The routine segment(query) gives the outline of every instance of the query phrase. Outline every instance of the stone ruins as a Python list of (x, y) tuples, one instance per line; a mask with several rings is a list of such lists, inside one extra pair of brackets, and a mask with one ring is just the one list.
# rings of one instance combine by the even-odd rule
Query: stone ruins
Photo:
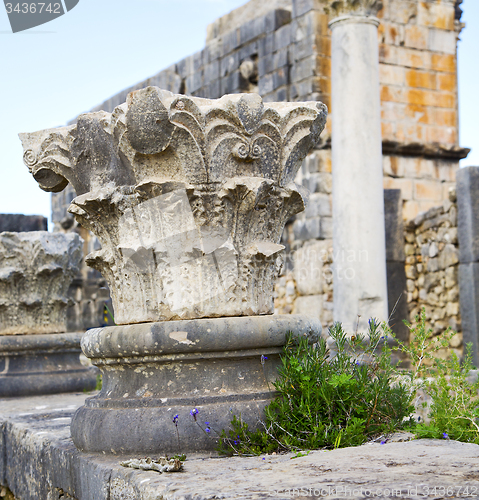
[(83, 332), (67, 333), (66, 311), (69, 301), (67, 294), (70, 285), (79, 268), (82, 257), (82, 243), (77, 234), (64, 234), (36, 231), (32, 232), (0, 232), (0, 397), (82, 390), (95, 387), (97, 375), (93, 369), (82, 366), (80, 362), (80, 340)]
[[(451, 327), (459, 332), (449, 347), (461, 357), (466, 342), (472, 342), (475, 365), (479, 358), (479, 167), (458, 168), (470, 149), (460, 147), (458, 131), (457, 42), (462, 29), (460, 0), (252, 0), (209, 26), (204, 49), (116, 95), (63, 127), (21, 134), (25, 164), (41, 188), (52, 193), (53, 234), (35, 230), (46, 221), (0, 215), (0, 230), (0, 241), (0, 397), (93, 389), (98, 368), (104, 381), (101, 390), (91, 397), (69, 395), (63, 404), (53, 396), (43, 405), (22, 401), (2, 413), (0, 485), (8, 485), (21, 499), (55, 498), (96, 499), (142, 498), (154, 491), (136, 473), (120, 471), (113, 456), (212, 451), (216, 443), (204, 430), (205, 421), (218, 430), (227, 428), (233, 412), (253, 427), (272, 396), (271, 385), (288, 332), (307, 336), (312, 343), (335, 321), (341, 321), (350, 333), (363, 329), (369, 317), (387, 320), (402, 341), (410, 338), (404, 319), (412, 321), (422, 308), (435, 335)], [(168, 483), (157, 487), (170, 499), (182, 488)], [(83, 352), (94, 368), (80, 364), (80, 339)]]
[[(425, 2), (414, 0), (392, 0), (381, 2), (329, 2), (325, 0), (278, 0), (265, 6), (258, 0), (251, 1), (209, 26), (205, 48), (151, 77), (119, 93), (92, 110), (110, 112), (126, 101), (129, 92), (149, 86), (156, 86), (178, 93), (213, 99), (229, 93), (258, 92), (265, 101), (322, 101), (330, 108), (328, 121), (319, 142), (305, 160), (294, 180), (311, 191), (308, 207), (288, 221), (280, 243), (285, 246), (285, 264), (274, 292), (276, 313), (314, 313), (326, 327), (339, 319), (356, 329), (358, 313), (362, 323), (367, 315), (388, 316), (396, 332), (405, 338), (408, 334), (402, 323), (403, 319), (413, 320), (417, 303), (408, 290), (402, 241), (398, 232), (387, 233), (393, 218), (382, 211), (380, 178), (385, 192), (396, 190), (399, 194), (400, 213), (406, 224), (420, 213), (441, 205), (447, 200), (461, 159), (469, 152), (458, 143), (456, 56), (457, 39), (462, 28), (460, 0)], [(340, 54), (334, 46), (342, 31), (368, 48), (362, 54), (365, 66), (360, 69), (354, 51), (350, 56), (357, 62), (351, 69), (357, 72), (333, 84), (340, 103), (332, 102), (331, 88)], [(90, 253), (98, 247), (95, 238), (83, 227), (79, 227), (67, 210), (75, 194), (70, 184), (65, 190), (52, 196), (52, 216), (57, 231), (80, 230)], [(76, 315), (88, 309), (90, 327), (101, 302), (97, 291), (105, 289), (99, 275), (84, 268), (82, 282), (77, 285), (79, 300)], [(335, 182), (335, 189), (345, 190), (343, 195), (333, 195), (333, 170), (338, 176), (342, 165), (352, 166), (352, 159), (363, 174), (353, 182)], [(331, 132), (336, 125), (336, 140), (346, 140), (345, 148), (334, 147)], [(334, 278), (333, 255), (344, 264)], [(462, 332), (460, 313), (450, 325)], [(337, 210), (344, 212), (343, 222), (333, 224)], [(382, 216), (389, 220), (385, 235), (381, 236)], [(361, 156), (358, 147), (360, 137), (368, 141)], [(351, 132), (346, 129), (352, 121), (362, 124)], [(339, 299), (334, 310), (333, 287)], [(378, 83), (373, 84), (371, 75), (377, 71)], [(428, 309), (428, 321), (432, 327), (435, 322)], [(355, 150), (354, 158), (346, 157), (351, 147)], [(373, 163), (368, 162), (373, 151), (377, 155)], [(372, 264), (386, 260), (386, 267)], [(352, 248), (350, 234), (356, 234)], [(377, 33), (377, 42), (368, 34)], [(384, 237), (387, 255), (382, 251)], [(361, 76), (360, 71), (369, 72), (367, 77)], [(368, 130), (367, 138), (360, 130)]]
[[(43, 190), (59, 191), (70, 182), (78, 195), (69, 208), (81, 225), (95, 233), (103, 248), (87, 256), (87, 263), (101, 271), (110, 286), (117, 326), (89, 330), (82, 339), (83, 351), (104, 374), (103, 390), (78, 411), (72, 423), (72, 437), (81, 450), (120, 453), (161, 451), (171, 453), (177, 437), (173, 428), (162, 432), (172, 415), (203, 402), (205, 416), (219, 429), (228, 424), (231, 407), (253, 426), (261, 408), (271, 397), (259, 359), (267, 353), (274, 367), (289, 331), (317, 338), (321, 331), (320, 321), (297, 315), (273, 316), (273, 287), (282, 263), (280, 239), (287, 220), (307, 205), (307, 190), (293, 182), (304, 158), (317, 142), (326, 122), (327, 110), (322, 103), (264, 103), (258, 94), (227, 95), (217, 100), (193, 98), (150, 87), (129, 94), (127, 102), (110, 113), (97, 112), (81, 115), (76, 125), (21, 135), (25, 162)], [(194, 426), (190, 426), (185, 450), (196, 451), (211, 448), (215, 443)], [(136, 426), (139, 418), (148, 424), (149, 430)]]

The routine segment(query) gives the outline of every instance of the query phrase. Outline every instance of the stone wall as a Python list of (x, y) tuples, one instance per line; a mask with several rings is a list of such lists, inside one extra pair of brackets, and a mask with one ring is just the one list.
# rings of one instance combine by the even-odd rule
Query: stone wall
[(47, 231), (47, 218), (39, 215), (8, 214), (0, 214), (0, 232), (19, 232), (42, 231)]
[(458, 276), (459, 260), (457, 217), (457, 210), (455, 188), (450, 188), (449, 193), (449, 198), (440, 205), (420, 214), (406, 225), (405, 240), (407, 288), (407, 299), (411, 323), (424, 306), (426, 313), (427, 327), (432, 329), (435, 335), (442, 333), (449, 327), (459, 332), (451, 341), (451, 346), (461, 356), (463, 346), (462, 339)]

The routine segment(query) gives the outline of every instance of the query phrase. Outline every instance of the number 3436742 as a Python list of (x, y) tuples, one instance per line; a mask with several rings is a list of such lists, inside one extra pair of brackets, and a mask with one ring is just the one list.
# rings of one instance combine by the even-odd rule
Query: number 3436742
[(14, 13), (23, 14), (49, 13), (50, 14), (61, 14), (61, 4), (59, 3), (27, 2), (23, 3), (19, 2), (17, 3), (7, 3), (5, 4), (8, 14)]

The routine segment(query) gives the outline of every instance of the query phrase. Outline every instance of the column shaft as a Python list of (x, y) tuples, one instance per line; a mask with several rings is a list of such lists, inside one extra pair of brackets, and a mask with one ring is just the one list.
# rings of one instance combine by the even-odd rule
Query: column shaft
[(342, 322), (348, 332), (356, 331), (359, 316), (359, 328), (364, 328), (369, 317), (387, 320), (387, 294), (381, 136), (377, 26), (379, 21), (375, 17), (345, 16), (332, 20), (332, 110), (333, 116), (332, 135), (334, 247), (334, 320)]

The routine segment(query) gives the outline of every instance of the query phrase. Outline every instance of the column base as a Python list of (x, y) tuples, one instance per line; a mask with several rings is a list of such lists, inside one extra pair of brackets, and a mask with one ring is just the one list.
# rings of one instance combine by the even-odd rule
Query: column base
[(26, 396), (93, 390), (96, 385), (96, 377), (98, 372), (96, 368), (83, 366), (80, 361), (81, 348), (80, 343), (83, 333), (58, 333), (60, 334), (22, 335), (16, 335), (0, 336), (0, 397), (11, 397)]
[[(282, 349), (289, 333), (308, 336), (311, 342), (317, 341), (321, 332), (321, 325), (318, 319), (295, 315), (271, 315), (252, 317), (236, 317), (163, 322), (110, 327), (88, 331), (82, 340), (83, 351), (103, 373), (103, 387), (98, 395), (87, 399), (84, 406), (78, 409), (72, 420), (71, 429), (73, 441), (80, 451), (114, 454), (169, 454), (213, 451), (217, 445), (219, 433), (228, 427), (233, 415), (239, 416), (253, 429), (257, 428), (265, 407), (275, 395), (272, 383), (276, 376)], [(195, 419), (190, 413), (195, 408), (198, 412)], [(177, 428), (173, 422), (174, 415), (178, 415)], [(262, 364), (262, 355), (267, 358)]]

